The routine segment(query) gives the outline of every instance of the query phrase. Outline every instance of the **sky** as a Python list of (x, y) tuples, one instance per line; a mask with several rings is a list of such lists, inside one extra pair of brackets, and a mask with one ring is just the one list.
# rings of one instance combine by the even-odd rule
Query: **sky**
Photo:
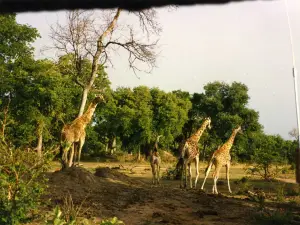
[[(292, 75), (292, 55), (290, 39), (284, 0), (277, 0), (272, 2), (266, 1), (252, 1), (241, 3), (234, 3), (218, 6), (214, 5), (181, 7), (171, 11), (164, 8), (157, 8), (160, 23), (164, 27), (160, 36), (159, 47), (160, 54), (157, 63), (157, 67), (149, 74), (140, 72), (135, 75), (129, 68), (127, 61), (127, 55), (124, 51), (113, 57), (114, 68), (110, 67), (107, 70), (113, 88), (121, 86), (134, 87), (140, 85), (146, 85), (150, 87), (158, 87), (166, 91), (181, 90), (201, 93), (205, 84), (216, 81), (232, 82), (237, 81), (248, 85), (250, 98), (249, 107), (258, 111), (260, 115), (260, 122), (264, 127), (264, 131), (269, 134), (279, 134), (286, 139), (290, 139), (288, 132), (296, 126), (296, 115), (293, 76)], [(50, 26), (58, 20), (63, 24), (65, 11), (56, 12), (26, 13), (18, 14), (16, 19), (19, 23), (31, 25), (39, 30), (41, 37), (34, 44), (36, 58), (54, 57), (54, 53), (50, 54), (41, 53), (41, 49), (52, 41), (49, 37)], [(300, 0), (287, 0), (293, 39), (293, 48), (296, 60), (296, 68), (300, 69)], [(299, 80), (297, 85), (299, 89)]]

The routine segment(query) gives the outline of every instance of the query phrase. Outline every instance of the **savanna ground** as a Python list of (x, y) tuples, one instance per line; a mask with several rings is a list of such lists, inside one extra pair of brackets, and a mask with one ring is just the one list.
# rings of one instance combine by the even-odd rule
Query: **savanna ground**
[[(226, 225), (243, 224), (259, 224), (255, 217), (261, 205), (258, 200), (249, 199), (244, 191), (250, 190), (255, 191), (262, 189), (266, 195), (266, 199), (263, 204), (266, 208), (280, 212), (288, 211), (294, 215), (293, 224), (300, 224), (297, 215), (300, 211), (300, 202), (299, 187), (294, 182), (294, 174), (290, 171), (279, 176), (279, 180), (269, 182), (253, 177), (240, 181), (246, 174), (245, 169), (248, 165), (233, 165), (231, 169), (231, 185), (233, 194), (229, 194), (225, 177), (225, 168), (222, 169), (218, 186), (219, 196), (212, 195), (212, 179), (211, 174), (205, 186), (205, 193), (200, 190), (203, 180), (206, 163), (200, 163), (200, 174), (197, 189), (185, 190), (179, 188), (180, 181), (162, 179), (160, 185), (154, 187), (151, 183), (152, 176), (149, 163), (144, 162), (140, 163), (102, 162), (83, 162), (80, 168), (72, 168), (65, 171), (55, 171), (60, 167), (56, 161), (49, 173), (49, 187), (48, 192), (44, 197), (46, 205), (43, 209), (44, 214), (49, 213), (56, 205), (60, 205), (61, 209), (67, 211), (71, 204), (66, 204), (66, 198), (71, 196), (74, 205), (79, 211), (77, 216), (88, 218), (92, 221), (97, 221), (116, 216), (127, 225), (177, 224), (202, 225), (222, 224)], [(167, 168), (172, 164), (163, 164), (160, 172), (163, 176)], [(265, 222), (264, 224), (276, 224), (276, 220), (269, 223)], [(193, 164), (193, 175), (195, 173)], [(279, 224), (282, 224), (279, 217)], [(37, 219), (36, 224), (40, 224)]]

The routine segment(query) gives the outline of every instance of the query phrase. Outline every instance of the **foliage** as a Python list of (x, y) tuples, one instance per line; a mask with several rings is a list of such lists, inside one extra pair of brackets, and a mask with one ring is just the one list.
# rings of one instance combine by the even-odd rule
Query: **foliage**
[[(95, 120), (95, 129), (101, 138), (102, 142), (107, 143), (111, 148), (111, 141), (116, 137), (120, 140), (123, 150), (130, 152), (136, 152), (141, 149), (142, 153), (146, 153), (149, 147), (153, 147), (154, 142), (157, 135), (163, 135), (160, 141), (161, 146), (168, 149), (174, 142), (175, 138), (179, 135), (181, 130), (188, 118), (188, 110), (192, 107), (189, 98), (178, 98), (176, 93), (167, 93), (156, 88), (150, 89), (144, 86), (140, 86), (133, 89), (127, 88), (119, 88), (115, 91), (110, 93), (108, 100), (106, 105), (97, 109)], [(103, 122), (103, 118), (105, 118), (105, 122)]]
[(49, 168), (49, 163), (52, 159), (52, 153), (45, 154), (43, 158), (37, 157), (37, 153), (32, 151), (28, 152), (24, 149), (14, 148), (4, 144), (0, 146), (1, 155), (0, 162), (0, 172), (1, 176), (0, 183), (0, 215), (0, 224), (18, 224), (24, 221), (30, 217), (29, 213), (38, 207), (40, 203), (40, 196), (44, 193), (46, 186), (46, 179), (44, 174)]
[(256, 224), (267, 225), (288, 225), (292, 223), (293, 217), (292, 213), (288, 210), (284, 209), (277, 209), (273, 211), (267, 211), (267, 210), (256, 213), (255, 218)]
[(249, 168), (250, 173), (254, 175), (258, 175), (262, 177), (262, 178), (266, 180), (270, 180), (275, 177), (280, 171), (280, 170), (277, 166), (279, 163), (283, 161), (283, 157), (280, 153), (282, 150), (284, 142), (282, 138), (278, 136), (274, 136), (262, 134), (258, 134), (256, 138), (254, 152), (252, 159), (255, 164), (254, 168)]
[[(16, 22), (16, 14), (7, 14), (5, 15), (0, 15), (0, 120), (2, 128), (0, 134), (2, 141), (4, 138), (6, 129), (5, 129), (8, 124), (13, 124), (14, 120), (8, 115), (3, 112), (8, 112), (10, 102), (11, 98), (15, 97), (14, 87), (17, 79), (19, 79), (25, 75), (24, 72), (23, 67), (32, 64), (33, 57), (32, 56), (33, 49), (30, 44), (36, 39), (39, 35), (36, 29), (31, 27), (27, 25), (21, 25)], [(3, 110), (6, 108), (8, 110)]]
[(33, 42), (39, 37), (38, 31), (34, 28), (27, 25), (23, 25), (16, 23), (16, 14), (7, 14), (5, 15), (0, 15), (0, 65), (4, 62), (8, 65), (12, 65), (22, 60), (26, 57), (30, 56), (33, 50), (33, 48), (29, 45)]

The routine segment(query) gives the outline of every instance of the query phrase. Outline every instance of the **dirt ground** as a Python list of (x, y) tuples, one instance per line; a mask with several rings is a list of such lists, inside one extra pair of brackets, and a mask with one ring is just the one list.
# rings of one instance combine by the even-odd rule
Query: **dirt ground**
[[(48, 194), (44, 196), (45, 200), (50, 200), (49, 210), (53, 208), (56, 204), (63, 205), (63, 199), (70, 193), (75, 205), (82, 205), (80, 216), (88, 218), (94, 218), (96, 222), (102, 219), (116, 216), (127, 225), (143, 225), (166, 224), (178, 225), (182, 224), (191, 225), (205, 225), (220, 224), (225, 225), (256, 224), (252, 217), (257, 209), (257, 203), (247, 200), (245, 196), (229, 195), (226, 182), (218, 184), (218, 189), (222, 194), (217, 196), (211, 194), (212, 182), (211, 175), (206, 185), (206, 193), (199, 190), (202, 184), (204, 171), (201, 170), (197, 189), (185, 190), (179, 188), (179, 181), (161, 180), (161, 184), (157, 186), (151, 185), (151, 176), (150, 165), (146, 164), (142, 164), (94, 163), (85, 163), (83, 166), (69, 169), (65, 171), (58, 171), (49, 173), (49, 187)], [(233, 191), (237, 190), (234, 180), (231, 182)], [(232, 174), (236, 170), (236, 175), (241, 169), (237, 167), (232, 169)], [(244, 173), (240, 172), (241, 174), (234, 178), (242, 177)], [(161, 169), (162, 174), (166, 169), (166, 166)], [(224, 180), (225, 174), (222, 174), (221, 180)]]

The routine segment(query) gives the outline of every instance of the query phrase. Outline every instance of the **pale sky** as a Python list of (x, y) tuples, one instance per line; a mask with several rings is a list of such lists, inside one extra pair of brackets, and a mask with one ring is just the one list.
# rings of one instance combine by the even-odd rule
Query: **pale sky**
[[(114, 58), (114, 68), (108, 68), (108, 72), (113, 88), (120, 86), (127, 86), (132, 87), (140, 85), (146, 85), (150, 87), (158, 87), (166, 91), (181, 89), (191, 93), (203, 91), (203, 87), (207, 82), (220, 81), (230, 82), (237, 81), (246, 84), (249, 89), (250, 100), (249, 107), (259, 111), (261, 124), (263, 124), (265, 132), (269, 134), (279, 134), (285, 138), (289, 138), (288, 133), (292, 128), (296, 127), (296, 118), (292, 70), (292, 57), (287, 19), (283, 0), (279, 0), (272, 2), (255, 2), (235, 3), (219, 6), (200, 6), (180, 7), (176, 10), (170, 12), (164, 8), (158, 9), (159, 15), (159, 21), (164, 28), (159, 41), (161, 54), (157, 63), (158, 68), (153, 69), (152, 74), (138, 73), (139, 80), (128, 67), (127, 56), (122, 53)], [(49, 25), (54, 24), (59, 17), (61, 23), (64, 23), (64, 11), (58, 12), (26, 13), (17, 15), (17, 22), (28, 24), (38, 29), (42, 37), (35, 42), (36, 50), (35, 54), (37, 58), (43, 58), (47, 56), (40, 53), (41, 48), (51, 42), (49, 38)], [(296, 66), (300, 72), (300, 0), (287, 0), (291, 22), (296, 62)]]

